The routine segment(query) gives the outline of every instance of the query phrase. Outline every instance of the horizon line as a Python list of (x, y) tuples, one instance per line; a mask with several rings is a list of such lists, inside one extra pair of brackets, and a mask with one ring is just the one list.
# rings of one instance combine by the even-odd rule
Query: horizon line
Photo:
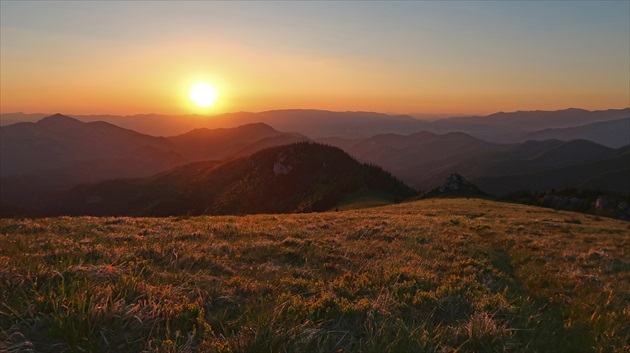
[(424, 115), (457, 116), (459, 117), (468, 116), (472, 117), (477, 116), (487, 116), (495, 114), (508, 113), (531, 112), (554, 112), (572, 110), (579, 110), (593, 112), (615, 110), (623, 110), (630, 109), (630, 106), (619, 108), (595, 109), (590, 109), (575, 107), (570, 107), (552, 110), (541, 109), (525, 110), (516, 110), (508, 111), (502, 110), (487, 114), (471, 113), (442, 113), (422, 112), (400, 113), (359, 110), (332, 110), (312, 108), (289, 108), (273, 109), (258, 111), (243, 111), (245, 110), (225, 112), (213, 114), (190, 113), (176, 114), (167, 114), (151, 112), (147, 113), (126, 114), (106, 113), (82, 113), (78, 114), (57, 112), (49, 113), (36, 112), (30, 113), (19, 111), (0, 113), (0, 116), (13, 114), (30, 115), (38, 115), (51, 116), (57, 114), (69, 116), (104, 116), (127, 117), (148, 116), (152, 115), (159, 116), (218, 116), (243, 113), (250, 114), (257, 114), (270, 112), (293, 111), (313, 111), (337, 113), (354, 113), (377, 114), (392, 116), (408, 116), (413, 117), (416, 115)]

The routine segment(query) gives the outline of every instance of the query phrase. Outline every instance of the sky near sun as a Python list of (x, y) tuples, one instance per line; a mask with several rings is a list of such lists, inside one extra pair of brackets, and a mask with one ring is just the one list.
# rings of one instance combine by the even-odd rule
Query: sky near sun
[[(374, 111), (396, 113), (484, 114), (501, 111), (578, 107), (589, 109), (623, 108), (630, 105), (630, 1), (486, 1), (415, 1), (385, 2), (279, 1), (275, 2), (137, 1), (0, 1), (0, 112), (88, 114), (123, 114), (160, 113), (165, 114), (214, 113), (295, 108)], [(213, 106), (202, 111), (191, 103), (188, 91), (200, 81), (213, 85), (220, 95)]]

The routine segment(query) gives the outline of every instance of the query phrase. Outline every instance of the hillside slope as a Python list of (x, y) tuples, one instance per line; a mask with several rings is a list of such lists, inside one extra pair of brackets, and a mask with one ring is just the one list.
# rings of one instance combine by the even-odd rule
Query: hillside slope
[(192, 163), (149, 178), (141, 179), (115, 180), (80, 187), (67, 194), (62, 194), (59, 202), (53, 203), (46, 209), (53, 214), (121, 215), (155, 215), (269, 213), (323, 211), (331, 208), (345, 195), (362, 190), (371, 190), (389, 193), (401, 199), (414, 195), (414, 191), (379, 168), (360, 164), (338, 148), (310, 143), (298, 143), (263, 150), (247, 157), (219, 161)]
[(279, 132), (267, 125), (259, 123), (240, 126), (228, 129), (199, 129), (184, 134), (166, 138), (146, 135), (101, 121), (86, 123), (58, 113), (34, 123), (21, 123), (0, 128), (0, 202), (7, 213), (12, 209), (28, 209), (43, 203), (58, 191), (71, 188), (80, 184), (122, 178), (148, 177), (186, 163), (205, 160), (215, 160), (250, 154), (264, 148), (308, 140), (304, 135)]
[(582, 189), (595, 190), (617, 194), (630, 195), (630, 147), (624, 147), (603, 158), (575, 164), (563, 165), (537, 170), (523, 168), (520, 173), (515, 171), (501, 175), (488, 176), (475, 178), (474, 182), (483, 189), (496, 195), (505, 195), (518, 190), (541, 191), (573, 187)]
[(0, 333), (0, 351), (31, 350), (39, 352), (89, 351), (318, 352), (608, 352), (625, 353), (630, 336), (628, 308), (630, 277), (628, 222), (528, 206), (471, 199), (435, 199), (364, 210), (307, 214), (160, 218), (64, 218), (25, 220), (0, 220)]
[[(576, 186), (586, 180), (574, 178), (580, 175), (590, 178), (588, 186), (603, 190), (620, 193), (626, 193), (628, 188), (627, 184), (616, 179), (604, 180), (590, 177), (629, 169), (630, 163), (630, 156), (623, 154), (624, 148), (615, 149), (584, 140), (563, 141), (557, 140), (531, 141), (512, 144), (500, 144), (487, 142), (463, 133), (451, 133), (439, 135), (428, 132), (421, 132), (407, 135), (384, 134), (365, 139), (348, 139), (332, 138), (319, 140), (338, 146), (360, 161), (381, 166), (397, 177), (422, 191), (427, 191), (439, 186), (448, 175), (455, 173), (462, 175), (488, 192), (498, 195), (521, 190), (528, 185), (509, 182), (504, 185), (484, 181), (503, 176), (507, 180), (517, 179), (529, 174), (542, 173), (548, 178), (544, 183), (532, 183), (532, 190), (537, 190), (544, 185), (565, 186)], [(592, 170), (593, 163), (597, 165), (598, 169)]]
[(449, 175), (453, 173), (459, 173), (468, 177), (465, 171), (457, 170), (456, 166), (479, 155), (498, 149), (499, 145), (486, 142), (462, 133), (451, 133), (439, 135), (424, 131), (408, 135), (384, 134), (365, 139), (354, 140), (328, 139), (321, 140), (340, 147), (358, 160), (367, 163), (378, 165), (389, 171), (400, 179), (421, 190), (427, 190), (436, 187)]
[(231, 156), (242, 155), (243, 151), (254, 152), (265, 147), (309, 140), (303, 135), (280, 132), (265, 124), (259, 123), (243, 125), (231, 128), (209, 129), (201, 128), (179, 135), (167, 137), (156, 137), (123, 128), (101, 121), (87, 123), (61, 114), (56, 114), (32, 123), (21, 123), (0, 128), (0, 161), (2, 165), (0, 177), (18, 177), (45, 172), (49, 179), (69, 180), (76, 182), (91, 182), (116, 178), (149, 176), (187, 162), (224, 159)]
[(59, 114), (55, 114), (33, 123), (22, 123), (0, 128), (0, 177), (14, 177), (36, 172), (60, 170), (74, 168), (83, 163), (97, 161), (104, 165), (108, 165), (110, 161), (114, 161), (122, 175), (105, 167), (97, 169), (102, 173), (112, 177), (131, 176), (147, 176), (185, 162), (187, 158), (176, 151), (175, 145), (165, 138), (146, 135), (104, 122), (85, 123), (73, 118)]
[(308, 141), (309, 139), (303, 135), (282, 133), (276, 130), (270, 126), (262, 123), (253, 123), (231, 128), (224, 128), (210, 129), (202, 128), (193, 130), (184, 134), (168, 137), (168, 140), (174, 144), (179, 152), (186, 156), (192, 161), (219, 160), (232, 156), (241, 155), (243, 150), (255, 152), (266, 147), (271, 147), (301, 141)]

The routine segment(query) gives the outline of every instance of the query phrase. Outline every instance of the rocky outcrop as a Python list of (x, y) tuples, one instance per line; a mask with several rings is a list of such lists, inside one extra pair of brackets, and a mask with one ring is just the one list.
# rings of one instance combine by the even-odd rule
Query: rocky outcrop
[(454, 191), (459, 190), (463, 190), (472, 186), (472, 184), (465, 179), (465, 178), (458, 174), (455, 173), (448, 176), (445, 180), (443, 184), (438, 188), (439, 192)]
[(452, 173), (444, 181), (441, 186), (425, 194), (424, 197), (439, 197), (443, 196), (450, 197), (487, 197), (488, 195), (461, 175), (456, 173)]
[(287, 175), (293, 168), (293, 166), (289, 165), (287, 162), (287, 156), (285, 153), (281, 153), (278, 157), (274, 164), (273, 169), (273, 171), (276, 176), (279, 175)]
[(599, 196), (595, 202), (595, 208), (601, 210), (614, 209), (617, 205), (617, 201), (611, 198), (604, 196)]
[(609, 216), (617, 218), (624, 220), (630, 220), (630, 204), (627, 202), (615, 197), (603, 196), (599, 196), (596, 200), (594, 204), (595, 212), (597, 214)]

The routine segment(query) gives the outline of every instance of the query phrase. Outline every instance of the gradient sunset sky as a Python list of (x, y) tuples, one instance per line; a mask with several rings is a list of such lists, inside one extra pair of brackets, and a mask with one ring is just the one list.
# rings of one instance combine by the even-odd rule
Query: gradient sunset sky
[[(630, 105), (630, 1), (537, 1), (357, 2), (299, 2), (69, 1), (2, 1), (0, 7), (0, 112), (84, 114), (129, 114), (148, 113), (179, 114), (302, 108), (412, 113), (486, 114), (491, 112), (540, 109), (551, 110), (575, 107), (590, 109), (624, 108)], [(196, 82), (211, 82), (220, 91), (217, 104), (204, 112), (192, 105), (187, 92)]]

